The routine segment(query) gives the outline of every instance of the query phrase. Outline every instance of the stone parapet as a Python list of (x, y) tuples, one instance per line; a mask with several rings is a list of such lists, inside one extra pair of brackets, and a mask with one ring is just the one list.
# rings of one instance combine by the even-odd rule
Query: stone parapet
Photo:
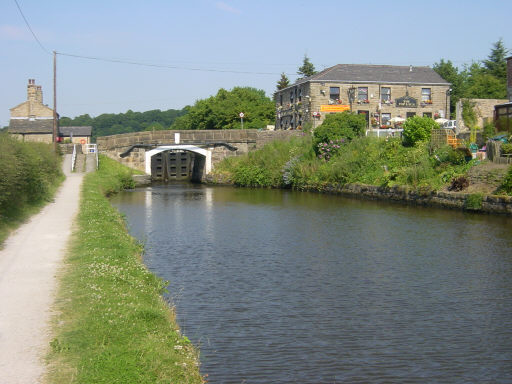
[(260, 148), (267, 143), (274, 140), (287, 140), (292, 137), (304, 135), (302, 131), (262, 131), (254, 129), (247, 130), (171, 130), (128, 133), (101, 137), (97, 137), (98, 151), (136, 170), (145, 171), (145, 148), (136, 148), (125, 159), (118, 156), (132, 146), (138, 144), (165, 145), (176, 145), (176, 133), (179, 133), (179, 143), (199, 145), (203, 147), (209, 143), (225, 143), (237, 148), (235, 152), (223, 146), (212, 148), (212, 166), (227, 157), (245, 154), (253, 150)]

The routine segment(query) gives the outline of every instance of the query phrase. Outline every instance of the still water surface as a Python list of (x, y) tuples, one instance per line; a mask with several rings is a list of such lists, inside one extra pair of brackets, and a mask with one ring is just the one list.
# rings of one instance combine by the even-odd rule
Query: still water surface
[(209, 383), (462, 383), (466, 382), (511, 383), (512, 377), (512, 219), (349, 199), (333, 196), (285, 191), (240, 189), (183, 184), (158, 186), (122, 193), (112, 201), (126, 215), (132, 234), (146, 243), (145, 262), (153, 272), (170, 282), (169, 295), (177, 306), (178, 320), (183, 331), (200, 349), (202, 374), (208, 374)]

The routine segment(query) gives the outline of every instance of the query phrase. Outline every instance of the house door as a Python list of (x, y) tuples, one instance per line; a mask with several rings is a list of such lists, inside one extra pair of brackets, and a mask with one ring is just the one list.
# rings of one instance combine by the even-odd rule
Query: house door
[(365, 115), (366, 125), (368, 128), (369, 124), (369, 111), (365, 110), (358, 110), (357, 112), (358, 114)]

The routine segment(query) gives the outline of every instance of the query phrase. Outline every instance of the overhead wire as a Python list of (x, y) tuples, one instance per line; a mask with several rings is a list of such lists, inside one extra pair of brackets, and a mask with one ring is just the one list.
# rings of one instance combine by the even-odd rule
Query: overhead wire
[[(170, 65), (149, 63), (145, 63), (131, 60), (121, 59), (115, 59), (98, 57), (73, 54), (61, 52), (56, 52), (58, 55), (76, 58), (91, 60), (125, 64), (149, 67), (169, 69), (185, 70), (192, 71), (205, 72), (228, 73), (240, 74), (263, 75), (279, 75), (282, 73), (272, 72), (246, 71), (231, 70), (204, 68)], [(291, 73), (286, 75), (292, 75)]]
[(47, 50), (38, 38), (32, 29), (20, 6), (17, 0), (14, 0), (15, 3), (22, 17), (26, 24), (32, 35), (43, 51), (47, 53), (47, 54), (51, 54), (49, 50)]

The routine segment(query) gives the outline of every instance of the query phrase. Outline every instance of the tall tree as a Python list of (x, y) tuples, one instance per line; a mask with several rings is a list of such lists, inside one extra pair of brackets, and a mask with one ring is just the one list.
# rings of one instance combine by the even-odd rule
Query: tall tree
[(435, 63), (432, 68), (436, 72), (445, 80), (451, 83), (450, 110), (453, 114), (455, 111), (456, 104), (460, 98), (464, 97), (465, 87), (465, 73), (459, 73), (458, 69), (454, 66), (450, 60), (446, 61), (442, 58), (439, 63)]
[(484, 67), (487, 73), (492, 75), (501, 80), (506, 82), (507, 68), (506, 59), (508, 51), (504, 46), (501, 38), (496, 42), (495, 42), (492, 49), (488, 59), (483, 61)]
[(301, 77), (301, 78), (305, 77), (309, 77), (312, 76), (317, 73), (314, 66), (307, 55), (304, 55), (303, 63), (301, 67), (300, 66), (297, 72)]
[(487, 68), (483, 67), (478, 63), (474, 63), (465, 69), (465, 73), (467, 73), (467, 77), (466, 81), (467, 85), (464, 93), (464, 97), (470, 98), (493, 99), (506, 99), (506, 81), (498, 78), (488, 72)]
[(277, 90), (280, 90), (286, 88), (290, 83), (288, 78), (284, 72), (283, 72), (280, 79), (277, 83)]

